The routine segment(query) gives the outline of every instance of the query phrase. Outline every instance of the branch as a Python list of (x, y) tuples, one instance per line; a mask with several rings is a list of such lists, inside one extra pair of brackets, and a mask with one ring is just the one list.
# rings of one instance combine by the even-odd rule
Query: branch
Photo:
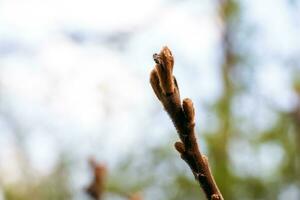
[(169, 115), (179, 135), (180, 141), (176, 142), (175, 145), (176, 150), (180, 153), (181, 158), (188, 164), (195, 178), (199, 183), (205, 194), (208, 200), (224, 200), (215, 182), (209, 166), (208, 160), (206, 156), (200, 153), (194, 128), (195, 126), (195, 113), (192, 101), (188, 98), (184, 99), (182, 105), (181, 102), (179, 90), (176, 79), (173, 75), (173, 70), (174, 60), (171, 52), (168, 47), (164, 47), (159, 54), (154, 54), (153, 58), (156, 64), (150, 75), (150, 83), (156, 95)]
[(107, 174), (107, 170), (105, 166), (102, 164), (98, 164), (92, 157), (89, 161), (89, 163), (91, 167), (93, 170), (93, 180), (91, 183), (86, 189), (87, 194), (93, 199), (96, 200), (102, 200), (103, 195), (105, 187), (106, 178)]

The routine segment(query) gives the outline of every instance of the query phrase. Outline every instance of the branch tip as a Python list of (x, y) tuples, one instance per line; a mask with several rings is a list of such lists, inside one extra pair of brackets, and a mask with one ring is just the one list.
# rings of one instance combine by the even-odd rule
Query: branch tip
[(160, 79), (160, 84), (165, 95), (166, 94), (172, 94), (174, 91), (173, 73), (173, 69), (174, 61), (171, 51), (167, 48), (169, 47), (163, 47), (159, 54), (155, 54), (154, 53), (153, 58), (156, 64), (155, 67), (158, 73), (159, 81)]

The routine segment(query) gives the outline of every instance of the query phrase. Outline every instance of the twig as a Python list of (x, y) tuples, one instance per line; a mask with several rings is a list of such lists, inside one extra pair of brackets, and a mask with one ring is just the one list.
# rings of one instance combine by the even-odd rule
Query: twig
[[(92, 181), (86, 189), (86, 192), (92, 199), (97, 200), (102, 200), (103, 198), (104, 192), (108, 192), (104, 190), (107, 189), (106, 185), (107, 173), (107, 169), (105, 165), (101, 163), (97, 163), (94, 158), (90, 158), (89, 161), (89, 165), (91, 166), (93, 173), (93, 179)], [(113, 192), (113, 193), (118, 195), (123, 198), (125, 198), (129, 200), (142, 200), (141, 194), (137, 193), (131, 193), (133, 194), (117, 191), (119, 192)]]
[(209, 166), (208, 160), (206, 156), (201, 154), (198, 145), (194, 129), (195, 125), (195, 113), (192, 101), (188, 98), (184, 99), (182, 105), (181, 102), (179, 90), (176, 79), (173, 75), (173, 70), (174, 60), (171, 52), (168, 47), (164, 47), (159, 54), (154, 54), (153, 58), (156, 64), (150, 75), (150, 83), (158, 99), (160, 100), (166, 111), (169, 115), (179, 135), (180, 141), (176, 142), (175, 145), (176, 150), (180, 153), (182, 159), (188, 164), (192, 171), (196, 180), (198, 181), (208, 200), (224, 200), (215, 182)]
[(87, 195), (88, 193), (90, 197), (96, 200), (102, 200), (103, 195), (105, 187), (105, 183), (107, 174), (107, 170), (105, 166), (102, 164), (98, 164), (95, 160), (91, 158), (89, 161), (89, 163), (91, 167), (93, 170), (93, 180), (89, 186), (86, 189)]

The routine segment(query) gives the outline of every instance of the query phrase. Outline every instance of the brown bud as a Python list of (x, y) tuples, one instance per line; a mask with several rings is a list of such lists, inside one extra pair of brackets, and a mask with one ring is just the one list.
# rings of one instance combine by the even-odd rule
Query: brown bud
[(186, 99), (183, 100), (183, 109), (186, 117), (189, 123), (194, 123), (195, 112), (194, 110), (193, 103), (191, 99), (186, 98)]
[(167, 95), (172, 94), (174, 91), (173, 73), (173, 69), (174, 61), (171, 51), (167, 48), (169, 47), (163, 47), (163, 48), (159, 54), (154, 54), (153, 56), (155, 63), (156, 61), (156, 65), (155, 67), (158, 73), (158, 75), (160, 82), (161, 87), (164, 94)]
[(183, 143), (178, 141), (177, 142), (176, 141), (174, 145), (176, 150), (181, 154), (185, 153), (185, 147)]
[(151, 72), (150, 77), (150, 82), (153, 89), (156, 95), (159, 100), (161, 99), (162, 91), (161, 86), (160, 88), (160, 83), (157, 71), (155, 70), (157, 69), (153, 69)]

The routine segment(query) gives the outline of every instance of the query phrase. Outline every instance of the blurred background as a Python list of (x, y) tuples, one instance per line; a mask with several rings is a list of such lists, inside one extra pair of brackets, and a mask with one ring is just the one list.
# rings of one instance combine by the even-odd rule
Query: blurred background
[(150, 1), (124, 0), (0, 0), (0, 200), (76, 200), (89, 199), (84, 190), (93, 177), (87, 161), (91, 156), (106, 166), (108, 174), (104, 199), (125, 199), (124, 194), (140, 193), (144, 200), (205, 199), (188, 167), (179, 157), (172, 146), (178, 138), (172, 124), (150, 87), (149, 74), (154, 64), (151, 56), (165, 45), (171, 49), (175, 58), (174, 73), (178, 81), (182, 97), (189, 97), (194, 101), (196, 112), (196, 127), (201, 149), (208, 157), (217, 182), (225, 198), (229, 200), (241, 199), (300, 200), (300, 2), (296, 0), (154, 0)]

